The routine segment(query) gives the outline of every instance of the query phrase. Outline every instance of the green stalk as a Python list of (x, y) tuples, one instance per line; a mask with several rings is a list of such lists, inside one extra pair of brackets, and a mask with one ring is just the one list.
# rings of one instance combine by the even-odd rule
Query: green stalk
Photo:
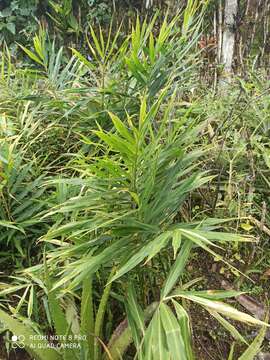
[(113, 268), (108, 279), (109, 284), (106, 286), (102, 296), (101, 299), (96, 317), (94, 333), (95, 334), (94, 347), (94, 360), (98, 360), (100, 357), (100, 345), (98, 339), (96, 339), (100, 337), (105, 313), (108, 300), (109, 297), (112, 284), (110, 281), (115, 272), (115, 268)]
[(105, 72), (106, 68), (105, 67), (106, 65), (104, 63), (105, 59), (102, 59), (102, 109), (104, 112), (105, 108)]
[[(124, 319), (118, 326), (115, 330), (112, 336), (108, 345), (108, 350), (111, 356), (115, 360), (120, 360), (130, 344), (133, 342), (132, 333), (128, 324), (127, 319)], [(157, 308), (159, 304), (158, 302), (152, 302), (144, 311), (144, 319), (145, 323), (149, 321), (154, 312)], [(107, 360), (108, 358), (105, 353), (102, 360)]]
[(94, 339), (93, 335), (94, 331), (94, 316), (93, 305), (92, 282), (92, 277), (87, 277), (83, 282), (82, 294), (81, 305), (81, 334), (87, 336), (88, 354), (89, 359), (93, 359), (94, 357)]

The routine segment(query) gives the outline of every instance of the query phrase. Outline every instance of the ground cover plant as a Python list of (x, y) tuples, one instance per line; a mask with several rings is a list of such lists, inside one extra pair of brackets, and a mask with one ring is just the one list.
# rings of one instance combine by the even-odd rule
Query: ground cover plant
[(56, 1), (51, 3), (54, 12), (49, 13), (56, 29), (62, 33), (71, 27), (77, 42), (59, 41), (41, 21), (32, 41), (17, 43), (21, 58), (16, 60), (9, 46), (3, 43), (0, 67), (0, 272), (0, 359), (76, 359), (80, 360), (123, 359), (153, 360), (232, 359), (246, 360), (265, 357), (269, 333), (267, 292), (269, 273), (269, 153), (269, 82), (266, 69), (251, 69), (243, 76), (236, 76), (226, 83), (222, 74), (218, 83), (211, 70), (206, 74), (206, 49), (202, 47), (202, 34), (209, 12), (209, 4), (190, 0), (177, 15), (134, 16), (132, 26), (119, 25), (113, 20), (102, 26), (92, 21), (83, 32), (73, 13), (72, 2), (65, 1), (62, 8)]

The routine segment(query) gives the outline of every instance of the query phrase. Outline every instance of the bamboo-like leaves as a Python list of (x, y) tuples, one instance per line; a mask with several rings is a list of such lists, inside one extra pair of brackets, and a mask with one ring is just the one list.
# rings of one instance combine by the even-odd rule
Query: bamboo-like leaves
[(143, 352), (139, 354), (143, 360), (154, 360), (158, 359), (161, 360), (165, 359), (185, 360), (189, 360), (193, 359), (192, 351), (190, 346), (191, 342), (191, 336), (189, 327), (187, 314), (181, 306), (175, 302), (174, 304), (176, 309), (177, 317), (174, 314), (170, 307), (166, 303), (161, 303), (155, 313), (148, 327), (143, 340)]
[(177, 302), (173, 300), (172, 302), (174, 306), (177, 316), (178, 321), (180, 326), (181, 332), (185, 346), (187, 357), (188, 360), (192, 360), (195, 358), (194, 357), (192, 349), (192, 341), (191, 330), (189, 320), (189, 316), (185, 309)]
[(170, 238), (171, 234), (169, 232), (165, 232), (157, 237), (157, 238), (153, 240), (143, 247), (127, 261), (125, 265), (119, 269), (112, 279), (111, 281), (114, 281), (125, 274), (126, 273), (131, 270), (140, 263), (147, 257), (147, 260), (149, 260), (154, 256), (164, 247), (165, 247)]
[(63, 358), (59, 354), (55, 349), (50, 349), (47, 341), (42, 339), (40, 340), (36, 340), (36, 333), (29, 326), (22, 323), (22, 322), (11, 316), (4, 311), (0, 309), (0, 317), (1, 323), (15, 335), (19, 336), (23, 336), (23, 344), (31, 355), (39, 360), (59, 360)]
[[(161, 292), (161, 296), (163, 297), (167, 296), (174, 286), (179, 279), (180, 275), (184, 271), (185, 267), (186, 264), (190, 256), (190, 252), (192, 248), (193, 244), (191, 241), (187, 240), (186, 239), (173, 265), (171, 268)], [(175, 233), (172, 234), (175, 236)]]
[(230, 333), (235, 340), (247, 344), (247, 342), (245, 339), (235, 327), (228, 321), (218, 313), (218, 312), (207, 309), (214, 318)]
[(140, 351), (141, 341), (141, 337), (145, 335), (145, 321), (143, 311), (140, 306), (136, 300), (135, 291), (133, 284), (130, 284), (128, 288), (128, 295), (126, 303), (126, 311), (129, 325), (135, 345), (137, 349), (137, 351)]
[[(125, 265), (120, 268), (115, 275), (112, 280), (113, 281), (120, 277), (126, 273), (131, 270), (140, 263), (146, 258), (146, 262), (152, 258), (158, 253), (167, 245), (168, 241), (176, 236), (177, 232), (187, 239), (183, 248), (176, 260), (175, 264), (172, 268), (166, 281), (164, 290), (164, 294), (168, 294), (169, 292), (175, 284), (187, 261), (192, 244), (197, 245), (201, 247), (205, 250), (209, 252), (213, 255), (218, 256), (208, 245), (220, 247), (206, 238), (202, 231), (199, 235), (191, 230), (178, 228), (177, 230), (170, 231), (166, 231), (154, 239), (144, 246), (138, 251), (127, 261)], [(242, 241), (246, 240), (243, 236)], [(221, 255), (219, 259), (222, 259)]]
[[(250, 315), (240, 311), (233, 307), (223, 302), (218, 301), (207, 298), (193, 294), (192, 295), (187, 292), (181, 292), (173, 294), (172, 297), (181, 297), (189, 300), (199, 304), (208, 309), (217, 313), (222, 314), (232, 319), (252, 325), (257, 325), (264, 326), (267, 324), (262, 321), (257, 319)], [(230, 296), (235, 296), (234, 294)], [(209, 295), (210, 297), (210, 292)]]
[(253, 360), (260, 350), (264, 339), (267, 328), (266, 326), (263, 326), (256, 337), (253, 341), (245, 351), (238, 359), (239, 360)]
[(167, 346), (170, 355), (173, 359), (178, 360), (187, 359), (187, 357), (184, 340), (183, 339), (181, 329), (177, 320), (169, 306), (161, 302), (160, 309), (160, 315), (162, 323), (166, 338)]

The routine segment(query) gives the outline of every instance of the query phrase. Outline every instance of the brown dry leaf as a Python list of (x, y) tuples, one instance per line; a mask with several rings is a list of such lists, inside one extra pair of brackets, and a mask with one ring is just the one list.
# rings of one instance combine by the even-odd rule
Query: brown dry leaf
[[(244, 294), (236, 297), (235, 297), (238, 302), (258, 319), (263, 320), (266, 312), (266, 308), (260, 303), (255, 299), (248, 295)], [(221, 283), (222, 287), (227, 290), (234, 290), (233, 286), (225, 279), (221, 281)]]
[(262, 278), (269, 278), (270, 276), (270, 268), (268, 269), (263, 273)]

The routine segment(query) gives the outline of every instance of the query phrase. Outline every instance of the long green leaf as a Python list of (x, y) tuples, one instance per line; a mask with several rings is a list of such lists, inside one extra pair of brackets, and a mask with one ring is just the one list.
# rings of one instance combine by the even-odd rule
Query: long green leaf
[[(93, 307), (92, 280), (92, 276), (86, 278), (83, 282), (82, 288), (81, 309), (80, 320), (81, 318), (81, 324), (80, 331), (81, 329), (81, 334), (87, 336), (87, 341), (88, 349), (85, 350), (86, 354), (87, 352), (90, 358), (94, 359), (94, 311)], [(82, 346), (85, 347), (85, 342), (82, 342)]]
[(14, 335), (19, 336), (23, 336), (24, 338), (23, 343), (28, 353), (38, 360), (61, 360), (62, 358), (59, 353), (55, 350), (49, 347), (49, 345), (47, 341), (43, 339), (37, 340), (37, 334), (28, 326), (24, 324), (20, 321), (14, 318), (8, 314), (4, 311), (0, 309), (0, 320), (3, 325), (11, 331)]
[(167, 277), (164, 285), (161, 292), (161, 297), (163, 298), (167, 296), (174, 286), (178, 280), (181, 273), (183, 273), (185, 266), (189, 258), (191, 249), (192, 249), (193, 244), (190, 240), (185, 240), (183, 243), (182, 248), (177, 257)]
[(160, 315), (162, 323), (163, 328), (165, 333), (166, 341), (171, 358), (175, 360), (189, 360), (187, 357), (185, 345), (182, 334), (180, 326), (178, 322), (169, 306), (161, 302), (160, 307)]
[(265, 326), (263, 326), (260, 331), (256, 337), (250, 345), (246, 350), (238, 359), (239, 360), (253, 360), (260, 350), (264, 339), (267, 327)]

